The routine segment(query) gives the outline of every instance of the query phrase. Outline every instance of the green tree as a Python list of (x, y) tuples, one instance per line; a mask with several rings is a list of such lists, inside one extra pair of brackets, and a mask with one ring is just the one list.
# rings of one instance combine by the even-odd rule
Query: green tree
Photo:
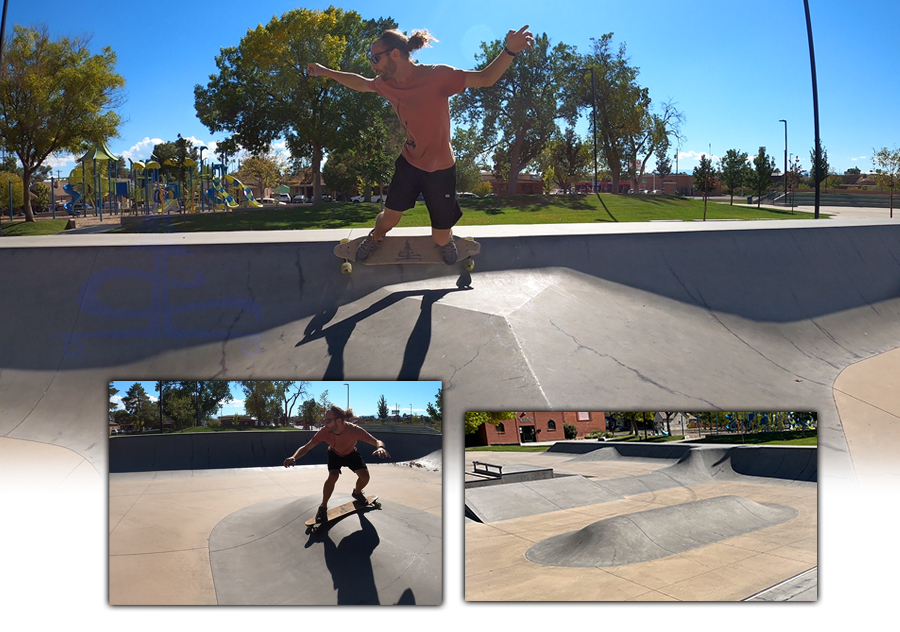
[(876, 182), (879, 187), (890, 191), (890, 217), (893, 217), (893, 206), (894, 192), (900, 180), (900, 151), (896, 148), (889, 150), (886, 146), (879, 150), (873, 150), (873, 163), (877, 166), (878, 170), (876, 177)]
[(300, 411), (301, 420), (305, 426), (310, 426), (314, 424), (319, 420), (318, 409), (318, 404), (314, 398), (309, 398), (302, 403)]
[(721, 180), (726, 192), (730, 194), (730, 204), (733, 205), (734, 193), (738, 187), (743, 187), (745, 183), (746, 169), (748, 158), (748, 154), (735, 149), (729, 149), (720, 161)]
[(772, 183), (771, 177), (775, 169), (775, 159), (766, 153), (766, 148), (762, 145), (753, 161), (753, 168), (750, 181), (751, 186), (758, 196), (757, 203), (758, 208), (760, 207), (763, 194), (768, 191)]
[[(79, 153), (92, 144), (102, 142), (116, 135), (120, 122), (120, 116), (114, 111), (123, 101), (121, 90), (125, 80), (114, 72), (117, 57), (109, 47), (104, 47), (97, 56), (90, 53), (87, 40), (64, 38), (51, 42), (46, 28), (38, 29), (16, 26), (12, 38), (3, 54), (3, 61), (0, 70), (0, 138), (7, 149), (15, 153), (22, 166), (22, 179), (25, 191), (30, 189), (32, 176), (52, 154), (64, 151)], [(25, 221), (36, 221), (27, 195), (24, 200)]]
[(392, 19), (365, 20), (356, 12), (330, 7), (324, 10), (295, 9), (249, 30), (237, 46), (222, 49), (215, 61), (218, 71), (205, 86), (195, 85), (195, 107), (200, 121), (212, 131), (232, 134), (219, 145), (226, 154), (234, 155), (239, 146), (251, 152), (264, 152), (276, 138), (284, 137), (292, 157), (308, 160), (314, 175), (314, 198), (321, 201), (321, 163), (326, 153), (358, 147), (367, 128), (389, 105), (376, 94), (356, 92), (326, 78), (306, 76), (307, 63), (317, 62), (332, 68), (360, 74), (372, 73), (366, 58), (369, 46), (384, 30), (398, 26)]
[[(558, 44), (551, 49), (549, 37), (544, 34), (535, 37), (534, 50), (520, 54), (495, 84), (487, 88), (471, 88), (453, 98), (451, 105), (451, 114), (460, 123), (480, 125), (480, 144), (487, 151), (493, 151), (495, 175), (509, 183), (507, 195), (515, 195), (519, 173), (540, 155), (556, 130), (556, 119), (565, 118), (574, 125), (577, 114), (577, 94), (572, 88), (577, 61), (577, 57), (573, 48), (563, 43)], [(483, 69), (499, 54), (503, 54), (503, 42), (497, 41), (481, 44), (482, 52), (476, 56), (477, 70)]]
[(822, 183), (828, 176), (831, 169), (828, 163), (828, 157), (826, 148), (820, 145), (821, 149), (820, 153), (821, 153), (820, 159), (817, 164), (815, 147), (812, 148), (810, 152), (810, 160), (811, 164), (810, 175), (813, 186), (816, 183)]
[(623, 139), (627, 160), (624, 165), (625, 171), (632, 182), (635, 191), (642, 180), (650, 157), (658, 153), (666, 154), (670, 147), (670, 136), (681, 138), (680, 128), (684, 120), (683, 114), (676, 109), (672, 101), (664, 102), (660, 113), (651, 113), (651, 101), (648, 93), (645, 89), (644, 96), (636, 105), (637, 112), (632, 115), (640, 114), (639, 126), (636, 132), (628, 135)]
[(467, 127), (459, 126), (454, 130), (452, 141), (456, 162), (457, 190), (462, 191), (468, 191), (475, 192), (481, 184), (481, 171), (488, 169), (483, 159), (483, 151), (477, 126), (472, 125)]
[(22, 181), (20, 177), (14, 173), (4, 172), (0, 172), (0, 213), (6, 212), (10, 207), (10, 182), (12, 185), (12, 208), (23, 208), (24, 198), (24, 190)]
[(515, 418), (515, 412), (466, 412), (464, 415), (464, 425), (466, 434), (470, 434), (476, 432), (478, 428), (485, 423), (496, 425), (502, 421), (511, 420)]
[(273, 189), (279, 185), (284, 177), (285, 171), (285, 164), (270, 150), (262, 154), (248, 156), (243, 159), (236, 177), (244, 184), (256, 184), (260, 197), (264, 197), (266, 189)]
[(276, 390), (275, 381), (250, 380), (252, 381), (239, 381), (245, 396), (244, 401), (244, 408), (246, 413), (255, 418), (259, 425), (264, 425), (279, 418), (281, 413), (281, 394)]
[(428, 414), (431, 419), (438, 424), (442, 423), (442, 406), (443, 388), (440, 386), (435, 396), (435, 403), (428, 402), (426, 409)]
[(694, 187), (702, 192), (704, 204), (703, 219), (705, 222), (707, 214), (707, 206), (708, 194), (715, 189), (719, 182), (718, 173), (715, 169), (710, 158), (705, 155), (701, 155), (700, 164), (693, 169), (693, 179)]
[(309, 385), (309, 381), (274, 381), (276, 395), (281, 399), (283, 415), (282, 421), (283, 425), (288, 425), (294, 406), (299, 399), (307, 394), (307, 389)]
[(109, 420), (113, 422), (115, 413), (118, 409), (118, 403), (113, 401), (112, 399), (119, 391), (114, 386), (112, 380), (108, 384), (109, 408)]
[(576, 135), (574, 129), (570, 127), (560, 134), (558, 130), (548, 145), (547, 159), (549, 163), (547, 167), (552, 174), (554, 184), (560, 189), (571, 192), (577, 180), (592, 180), (592, 173), (590, 169), (592, 159), (591, 146)]
[(377, 418), (382, 421), (386, 420), (389, 416), (389, 407), (385, 398), (383, 394), (377, 403)]
[(128, 390), (122, 398), (123, 405), (131, 420), (135, 425), (136, 429), (140, 430), (151, 425), (153, 418), (154, 406), (149, 396), (141, 384), (136, 382)]
[[(637, 83), (639, 69), (629, 65), (624, 42), (616, 51), (612, 50), (612, 33), (608, 33), (597, 39), (592, 39), (592, 52), (585, 56), (581, 66), (593, 68), (595, 81), (596, 130), (598, 147), (609, 170), (614, 192), (618, 192), (622, 172), (631, 156), (629, 152), (628, 140), (641, 133), (643, 123), (650, 106), (649, 92)], [(591, 86), (581, 81), (581, 107), (591, 107)]]
[(177, 388), (189, 399), (192, 415), (191, 423), (196, 426), (202, 425), (202, 421), (216, 411), (222, 405), (233, 400), (228, 381), (178, 381)]

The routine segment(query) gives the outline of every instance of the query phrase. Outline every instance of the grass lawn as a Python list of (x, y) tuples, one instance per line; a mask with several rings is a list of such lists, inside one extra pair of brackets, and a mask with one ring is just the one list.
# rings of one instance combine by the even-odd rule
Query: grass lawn
[(17, 221), (9, 222), (3, 222), (1, 231), (3, 236), (28, 236), (58, 234), (64, 231), (67, 223), (66, 219), (44, 219), (34, 222)]
[(778, 445), (817, 446), (817, 430), (807, 430), (803, 432), (799, 431), (769, 432), (739, 435), (728, 435), (708, 436), (701, 440), (693, 440), (688, 443), (721, 444), (725, 443), (730, 444)]
[[(458, 226), (566, 223), (606, 223), (663, 220), (697, 221), (703, 218), (703, 202), (693, 199), (664, 195), (621, 195), (604, 194), (587, 196), (516, 196), (512, 198), (467, 198), (459, 200), (464, 214)], [(178, 232), (352, 228), (371, 227), (381, 208), (380, 204), (335, 202), (309, 206), (292, 206), (210, 213), (167, 216), (168, 230)], [(748, 206), (708, 203), (707, 219), (812, 219), (814, 214), (757, 208)], [(416, 207), (406, 212), (400, 226), (407, 227), (423, 227), (431, 225), (424, 203), (418, 203)], [(133, 226), (117, 228), (116, 233), (134, 230)]]
[(509, 445), (502, 445), (500, 446), (483, 446), (469, 447), (465, 448), (465, 451), (470, 452), (478, 452), (482, 451), (489, 452), (544, 452), (551, 446), (531, 446)]

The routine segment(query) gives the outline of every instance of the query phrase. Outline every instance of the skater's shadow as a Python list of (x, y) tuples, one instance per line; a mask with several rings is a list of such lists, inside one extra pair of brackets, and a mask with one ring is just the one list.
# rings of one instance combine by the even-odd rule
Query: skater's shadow
[(326, 566), (331, 574), (334, 588), (337, 592), (337, 605), (376, 605), (380, 604), (373, 571), (371, 557), (380, 540), (376, 529), (363, 513), (359, 514), (360, 529), (342, 538), (338, 544), (334, 543), (327, 532), (325, 532), (323, 542)]
[(468, 287), (458, 287), (451, 289), (406, 291), (393, 293), (383, 298), (361, 311), (341, 321), (328, 325), (338, 309), (331, 307), (320, 310), (312, 319), (305, 330), (303, 339), (294, 346), (298, 347), (324, 337), (326, 341), (330, 360), (322, 379), (329, 380), (344, 379), (344, 354), (346, 346), (358, 323), (398, 303), (406, 298), (421, 297), (421, 306), (419, 315), (408, 338), (397, 380), (418, 380), (430, 345), (432, 333), (432, 314), (434, 304), (450, 293), (472, 289)]

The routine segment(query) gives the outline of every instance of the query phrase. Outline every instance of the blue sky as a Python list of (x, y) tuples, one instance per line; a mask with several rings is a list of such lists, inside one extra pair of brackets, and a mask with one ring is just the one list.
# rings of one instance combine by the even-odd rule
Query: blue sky
[[(390, 408), (399, 407), (401, 414), (409, 414), (411, 409), (414, 415), (426, 414), (427, 403), (435, 403), (436, 394), (441, 387), (440, 381), (374, 381), (346, 382), (310, 381), (307, 390), (310, 396), (318, 400), (323, 393), (328, 390), (328, 401), (343, 408), (347, 408), (348, 394), (350, 407), (356, 415), (375, 415), (377, 411), (377, 403), (383, 394)], [(140, 380), (113, 381), (113, 385), (119, 392), (112, 398), (122, 409), (121, 398), (135, 382), (140, 383), (153, 401), (157, 401), (156, 381)], [(223, 406), (221, 415), (244, 414), (243, 401), (244, 395), (239, 383), (231, 382), (231, 390), (234, 401)]]
[[(731, 147), (753, 154), (763, 145), (782, 167), (785, 129), (779, 118), (788, 120), (788, 151), (808, 167), (814, 135), (809, 53), (803, 0), (758, 0), (752, 4), (709, 0), (675, 3), (658, 0), (564, 0), (561, 4), (524, 0), (447, 0), (381, 3), (352, 0), (332, 3), (273, 0), (200, 2), (160, 0), (144, 5), (100, 0), (87, 4), (57, 0), (26, 2), (11, 0), (6, 26), (46, 24), (52, 37), (92, 34), (92, 50), (108, 45), (118, 54), (118, 72), (125, 77), (127, 101), (120, 111), (126, 122), (109, 145), (112, 151), (133, 159), (147, 158), (155, 141), (174, 141), (179, 134), (213, 150), (222, 136), (213, 135), (197, 120), (193, 106), (193, 85), (205, 85), (215, 69), (214, 57), (222, 47), (236, 45), (248, 29), (296, 7), (325, 8), (331, 4), (360, 12), (364, 18), (393, 17), (403, 31), (427, 27), (440, 41), (417, 55), (419, 61), (472, 68), (480, 41), (502, 38), (508, 30), (529, 24), (534, 33), (548, 33), (551, 43), (566, 42), (588, 53), (591, 39), (611, 31), (617, 44), (625, 41), (631, 63), (640, 68), (639, 80), (656, 103), (672, 99), (687, 117), (678, 168), (692, 170), (702, 152), (719, 158)], [(854, 166), (870, 170), (872, 149), (900, 146), (900, 124), (893, 108), (900, 98), (896, 64), (900, 1), (878, 0), (862, 4), (841, 0), (810, 0), (817, 66), (821, 137), (831, 165), (840, 172)], [(68, 157), (58, 156), (50, 161), (65, 176), (74, 164)]]

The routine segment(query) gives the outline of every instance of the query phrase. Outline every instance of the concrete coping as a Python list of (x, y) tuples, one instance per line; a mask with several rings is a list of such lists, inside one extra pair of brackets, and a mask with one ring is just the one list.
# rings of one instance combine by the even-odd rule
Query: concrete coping
[[(486, 238), (591, 235), (651, 234), (689, 232), (710, 232), (755, 230), (802, 229), (896, 225), (899, 221), (887, 218), (843, 219), (822, 220), (749, 220), (736, 222), (721, 220), (709, 220), (705, 222), (629, 222), (602, 224), (592, 223), (482, 226), (460, 226), (455, 229), (456, 235)], [(145, 234), (119, 234), (97, 233), (47, 235), (0, 240), (0, 248), (94, 247), (103, 246), (129, 247), (171, 245), (207, 245), (338, 242), (344, 238), (353, 239), (369, 233), (369, 228), (345, 229), (250, 231)], [(390, 234), (398, 236), (422, 235), (428, 227), (397, 227)]]

